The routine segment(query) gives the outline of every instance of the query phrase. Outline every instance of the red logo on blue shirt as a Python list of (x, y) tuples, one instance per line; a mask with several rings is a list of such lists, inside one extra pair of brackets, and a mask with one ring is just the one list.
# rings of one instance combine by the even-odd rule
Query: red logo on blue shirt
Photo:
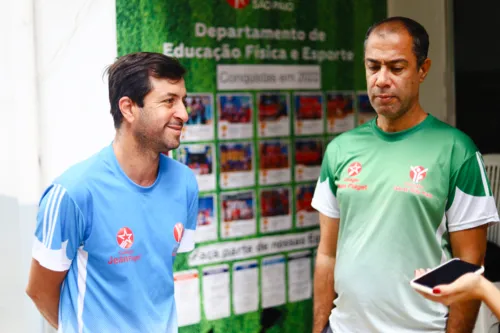
[(174, 238), (177, 244), (174, 245), (172, 253), (172, 256), (176, 256), (178, 248), (179, 248), (182, 238), (184, 230), (184, 227), (182, 223), (179, 222), (175, 224), (173, 232)]
[(182, 223), (177, 223), (174, 227), (174, 237), (177, 243), (180, 243), (181, 240), (183, 235), (184, 229), (184, 227)]
[(124, 249), (126, 251), (120, 251), (118, 257), (111, 256), (107, 264), (122, 264), (130, 262), (135, 262), (141, 259), (141, 255), (134, 255), (134, 250), (130, 249), (134, 242), (134, 235), (131, 229), (127, 227), (122, 227), (118, 232), (116, 236), (116, 240), (120, 248)]
[(120, 247), (124, 249), (128, 249), (132, 247), (134, 240), (134, 235), (132, 231), (132, 230), (127, 227), (122, 227), (118, 232), (116, 238), (117, 242)]

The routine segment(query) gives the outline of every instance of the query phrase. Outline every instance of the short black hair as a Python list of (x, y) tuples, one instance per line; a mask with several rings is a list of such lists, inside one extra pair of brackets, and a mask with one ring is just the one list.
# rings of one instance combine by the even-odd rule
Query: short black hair
[(366, 33), (364, 43), (366, 48), (366, 43), (369, 37), (374, 30), (380, 26), (389, 23), (401, 23), (408, 32), (412, 38), (413, 42), (413, 51), (417, 59), (417, 68), (420, 68), (428, 56), (429, 42), (429, 36), (425, 28), (419, 23), (407, 17), (396, 16), (387, 18), (376, 23), (369, 28)]
[(110, 112), (113, 118), (115, 128), (118, 129), (123, 121), (123, 116), (119, 107), (119, 101), (122, 97), (127, 96), (140, 107), (144, 107), (144, 98), (150, 91), (152, 87), (150, 77), (161, 78), (179, 82), (184, 76), (187, 70), (179, 63), (178, 60), (160, 53), (146, 52), (138, 52), (125, 55), (118, 58), (107, 70), (108, 76), (109, 101), (111, 109)]

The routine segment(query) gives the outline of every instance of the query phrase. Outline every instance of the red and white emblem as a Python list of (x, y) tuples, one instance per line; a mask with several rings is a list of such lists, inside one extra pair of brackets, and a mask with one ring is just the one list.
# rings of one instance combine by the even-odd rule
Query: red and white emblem
[(250, 4), (250, 0), (227, 0), (227, 1), (233, 8), (240, 9), (245, 7), (249, 5)]
[(184, 229), (184, 227), (182, 223), (177, 223), (174, 227), (174, 237), (177, 243), (180, 243), (181, 240), (183, 235)]
[(411, 166), (410, 169), (410, 177), (415, 184), (417, 184), (425, 178), (427, 174), (428, 169), (421, 166), (414, 166), (416, 167)]
[(118, 244), (121, 248), (125, 249), (129, 249), (133, 245), (134, 239), (134, 235), (132, 231), (132, 230), (127, 227), (122, 227), (118, 232), (116, 238)]
[(355, 162), (351, 164), (350, 165), (348, 168), (348, 173), (350, 177), (353, 177), (359, 175), (359, 174), (362, 170), (362, 167), (360, 163), (359, 162)]

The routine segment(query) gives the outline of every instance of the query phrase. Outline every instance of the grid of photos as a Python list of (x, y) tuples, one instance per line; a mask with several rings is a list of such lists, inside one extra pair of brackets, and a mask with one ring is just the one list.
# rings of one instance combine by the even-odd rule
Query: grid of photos
[(186, 101), (189, 117), (182, 131), (180, 148), (168, 155), (188, 166), (195, 174), (200, 190), (196, 238), (197, 243), (213, 242), (278, 233), (317, 227), (319, 223), (319, 214), (310, 206), (326, 149), (330, 141), (340, 134), (370, 120), (375, 114), (365, 91), (343, 90), (325, 91), (290, 91), (194, 93), (189, 94)]

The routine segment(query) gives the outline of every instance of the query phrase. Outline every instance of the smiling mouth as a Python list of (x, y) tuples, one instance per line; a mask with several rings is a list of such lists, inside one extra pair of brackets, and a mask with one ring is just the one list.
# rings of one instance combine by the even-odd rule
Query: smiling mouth
[(178, 125), (174, 124), (170, 124), (172, 125), (167, 125), (167, 127), (174, 130), (181, 131), (183, 127), (183, 125), (177, 124)]

